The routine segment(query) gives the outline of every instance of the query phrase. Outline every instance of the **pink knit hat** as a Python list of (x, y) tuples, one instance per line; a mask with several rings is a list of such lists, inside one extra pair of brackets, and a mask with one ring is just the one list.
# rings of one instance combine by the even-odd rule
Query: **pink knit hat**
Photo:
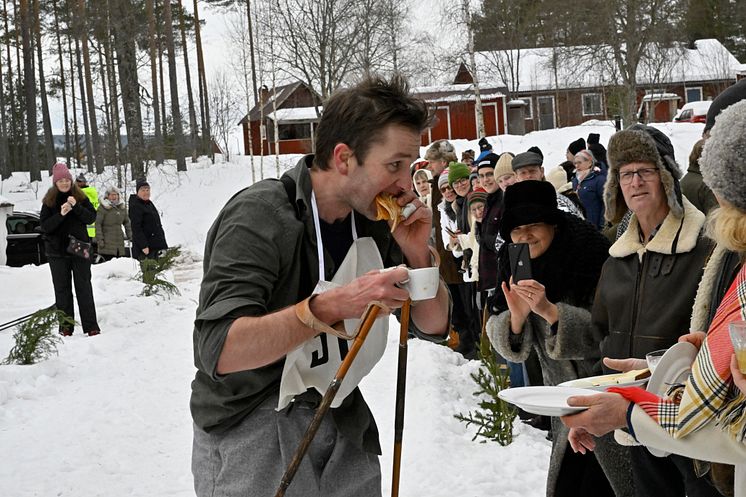
[(53, 166), (52, 171), (52, 180), (53, 184), (62, 179), (67, 179), (72, 181), (72, 176), (66, 164), (61, 162), (58, 162)]

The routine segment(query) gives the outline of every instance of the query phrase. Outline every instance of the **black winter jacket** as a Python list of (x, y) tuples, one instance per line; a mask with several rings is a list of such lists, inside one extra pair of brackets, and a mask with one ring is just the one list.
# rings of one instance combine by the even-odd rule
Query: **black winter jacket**
[(479, 262), (478, 266), (479, 278), (477, 285), (479, 291), (485, 291), (496, 287), (497, 277), (497, 254), (495, 244), (496, 238), (499, 232), (500, 221), (502, 217), (503, 197), (503, 191), (498, 189), (487, 197), (483, 218), (478, 230), (480, 250), (479, 251)]
[(69, 256), (66, 250), (69, 243), (69, 236), (73, 236), (79, 240), (87, 242), (90, 240), (86, 226), (96, 221), (96, 212), (92, 204), (87, 198), (78, 201), (69, 213), (63, 217), (61, 213), (61, 208), (71, 194), (59, 192), (57, 196), (53, 208), (43, 203), (40, 214), (40, 223), (45, 245), (45, 250), (48, 257), (58, 257)]
[(145, 257), (145, 254), (141, 251), (145, 248), (149, 248), (151, 255), (160, 250), (168, 248), (158, 211), (151, 201), (144, 201), (135, 194), (131, 194), (129, 201), (129, 215), (131, 224), (132, 236), (132, 257), (139, 259)]

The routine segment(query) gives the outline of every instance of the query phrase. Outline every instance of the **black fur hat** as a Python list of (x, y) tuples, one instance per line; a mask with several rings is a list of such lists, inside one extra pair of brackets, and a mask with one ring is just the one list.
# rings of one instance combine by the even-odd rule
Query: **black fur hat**
[(529, 180), (513, 184), (505, 190), (504, 199), (503, 215), (500, 226), (500, 233), (504, 240), (510, 240), (510, 233), (515, 227), (542, 222), (553, 225), (557, 224), (560, 214), (557, 205), (557, 194), (552, 184), (546, 181), (537, 181)]
[(675, 160), (673, 147), (668, 137), (656, 128), (639, 124), (635, 124), (627, 129), (616, 133), (611, 137), (607, 154), (609, 170), (604, 190), (605, 214), (606, 219), (612, 223), (618, 223), (627, 211), (627, 207), (622, 194), (618, 178), (619, 169), (624, 165), (634, 162), (645, 162), (653, 164), (660, 170), (660, 175), (667, 198), (667, 202), (672, 213), (679, 218), (683, 215), (683, 204), (679, 182), (681, 172)]
[(492, 150), (492, 146), (485, 137), (482, 137), (478, 142), (480, 148), (480, 152), (484, 152), (488, 150)]
[(569, 144), (568, 149), (569, 152), (574, 155), (578, 153), (580, 151), (586, 148), (586, 144), (585, 140), (581, 137), (574, 141)]

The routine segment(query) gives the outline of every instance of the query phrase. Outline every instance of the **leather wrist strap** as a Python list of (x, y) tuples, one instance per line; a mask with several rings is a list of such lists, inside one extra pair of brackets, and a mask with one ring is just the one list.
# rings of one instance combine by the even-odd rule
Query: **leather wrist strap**
[(339, 321), (331, 326), (317, 318), (311, 310), (310, 305), (311, 300), (317, 296), (315, 294), (294, 305), (296, 316), (304, 325), (320, 333), (326, 333), (348, 340), (354, 339), (355, 335), (348, 335), (345, 330), (344, 321)]

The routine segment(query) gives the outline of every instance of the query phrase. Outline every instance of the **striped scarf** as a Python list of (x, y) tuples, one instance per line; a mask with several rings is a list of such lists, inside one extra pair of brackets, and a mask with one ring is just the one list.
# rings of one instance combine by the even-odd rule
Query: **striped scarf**
[(734, 352), (729, 334), (728, 323), (746, 319), (746, 265), (739, 272), (720, 304), (713, 319), (704, 342), (692, 366), (691, 372), (678, 401), (677, 396), (661, 398), (652, 393), (636, 387), (608, 389), (639, 405), (653, 419), (674, 438), (682, 438), (714, 420), (725, 430), (729, 431), (736, 440), (743, 442), (746, 438), (746, 396), (731, 382), (730, 359)]

